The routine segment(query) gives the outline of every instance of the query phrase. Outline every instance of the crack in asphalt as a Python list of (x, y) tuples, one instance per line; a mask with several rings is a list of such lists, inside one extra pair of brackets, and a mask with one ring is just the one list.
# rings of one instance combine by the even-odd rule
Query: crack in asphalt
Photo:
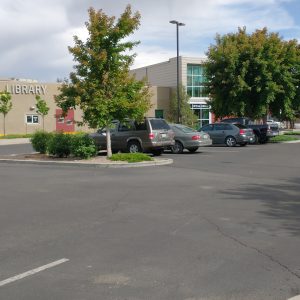
[(214, 227), (215, 227), (218, 232), (223, 236), (246, 248), (251, 249), (255, 251), (261, 255), (267, 258), (274, 263), (275, 263), (287, 271), (291, 274), (295, 276), (296, 278), (300, 279), (300, 275), (290, 269), (290, 268), (279, 261), (275, 259), (275, 258), (259, 249), (253, 246), (251, 246), (228, 234), (223, 231), (219, 226), (210, 220), (205, 217), (201, 217), (205, 220)]

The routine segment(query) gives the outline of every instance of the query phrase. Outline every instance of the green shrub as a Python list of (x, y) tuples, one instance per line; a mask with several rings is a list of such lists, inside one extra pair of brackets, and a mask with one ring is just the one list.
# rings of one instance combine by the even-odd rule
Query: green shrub
[(113, 154), (109, 159), (113, 161), (126, 161), (130, 163), (145, 161), (152, 161), (153, 159), (153, 158), (146, 154), (142, 153), (116, 153), (118, 154)]
[(30, 141), (32, 145), (34, 150), (43, 154), (45, 154), (47, 151), (48, 144), (52, 134), (44, 131), (36, 131), (33, 135)]
[(49, 141), (48, 146), (48, 150), (49, 154), (60, 157), (68, 157), (71, 153), (72, 144), (72, 140), (73, 136), (72, 135), (68, 135), (61, 132), (59, 133), (54, 133)]
[(87, 159), (97, 154), (97, 150), (93, 140), (86, 134), (79, 134), (72, 136), (72, 141), (71, 152), (74, 156), (79, 157), (85, 159)]
[(286, 135), (277, 135), (279, 136), (272, 137), (269, 141), (274, 143), (287, 141), (291, 141), (300, 140), (297, 138), (292, 136)]

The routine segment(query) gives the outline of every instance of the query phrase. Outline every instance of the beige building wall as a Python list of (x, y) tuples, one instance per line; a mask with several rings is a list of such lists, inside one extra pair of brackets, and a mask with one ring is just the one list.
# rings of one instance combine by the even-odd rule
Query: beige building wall
[[(163, 87), (167, 87), (176, 88), (177, 84), (177, 59), (178, 58), (174, 57), (165, 62), (160, 63), (139, 68), (131, 70), (131, 74), (135, 74), (136, 79), (140, 80), (146, 78), (149, 84), (154, 86)], [(187, 64), (203, 64), (206, 60), (203, 58), (187, 57), (179, 56), (179, 83), (186, 87), (187, 85)]]
[[(144, 67), (131, 70), (131, 74), (135, 74), (137, 80), (141, 80), (145, 78), (151, 86), (170, 87), (177, 87), (177, 62), (176, 58), (172, 58), (168, 61)], [(178, 69), (181, 70), (181, 68)]]
[(151, 105), (152, 105), (150, 109), (146, 114), (147, 117), (155, 117), (155, 110), (158, 109), (163, 110), (164, 114), (164, 118), (167, 118), (167, 116), (169, 112), (170, 101), (171, 93), (171, 88), (167, 87), (160, 87), (152, 86), (150, 89), (151, 95), (152, 93), (151, 100)]
[[(42, 116), (39, 116), (39, 124), (27, 124), (26, 119), (27, 115), (37, 115), (36, 108), (36, 95), (38, 95), (47, 102), (47, 106), (50, 108), (48, 114), (44, 118), (44, 127), (46, 131), (56, 131), (56, 111), (57, 107), (54, 100), (54, 95), (59, 94), (59, 83), (41, 83), (32, 81), (8, 80), (0, 80), (0, 91), (4, 91), (8, 90), (11, 94), (12, 98), (12, 109), (6, 116), (6, 134), (17, 134), (32, 133), (43, 128)], [(82, 113), (80, 110), (74, 110), (74, 117), (75, 121), (80, 121)], [(4, 134), (3, 115), (0, 113), (0, 134)], [(87, 129), (75, 125), (75, 131), (79, 131)]]

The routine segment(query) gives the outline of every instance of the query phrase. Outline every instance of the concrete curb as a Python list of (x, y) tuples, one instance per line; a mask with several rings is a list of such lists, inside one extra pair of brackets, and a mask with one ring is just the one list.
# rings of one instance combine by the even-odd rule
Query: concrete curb
[(297, 295), (297, 296), (287, 299), (288, 300), (300, 300), (300, 295)]
[(24, 164), (45, 165), (66, 166), (70, 166), (96, 168), (130, 168), (137, 167), (158, 166), (171, 164), (173, 163), (173, 159), (167, 159), (156, 159), (153, 161), (147, 161), (136, 163), (122, 163), (118, 162), (118, 163), (113, 162), (109, 163), (93, 163), (74, 161), (49, 161), (27, 160), (5, 159), (0, 159), (0, 163), (20, 164)]

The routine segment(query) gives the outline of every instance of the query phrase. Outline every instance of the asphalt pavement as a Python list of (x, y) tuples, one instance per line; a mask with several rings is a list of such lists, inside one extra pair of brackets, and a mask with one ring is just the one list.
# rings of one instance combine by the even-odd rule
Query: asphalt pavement
[[(194, 154), (173, 155), (169, 153), (162, 155), (174, 159), (173, 165), (126, 169), (93, 169), (81, 167), (25, 165), (2, 163), (0, 167), (0, 299), (10, 300), (67, 299), (77, 300), (88, 299), (126, 299), (130, 300), (145, 299), (196, 300), (243, 299), (286, 299), (300, 294), (300, 262), (299, 258), (300, 238), (300, 162), (299, 158), (300, 144), (268, 144), (234, 148), (213, 147), (204, 148)], [(14, 145), (9, 152), (23, 151), (23, 146)]]

